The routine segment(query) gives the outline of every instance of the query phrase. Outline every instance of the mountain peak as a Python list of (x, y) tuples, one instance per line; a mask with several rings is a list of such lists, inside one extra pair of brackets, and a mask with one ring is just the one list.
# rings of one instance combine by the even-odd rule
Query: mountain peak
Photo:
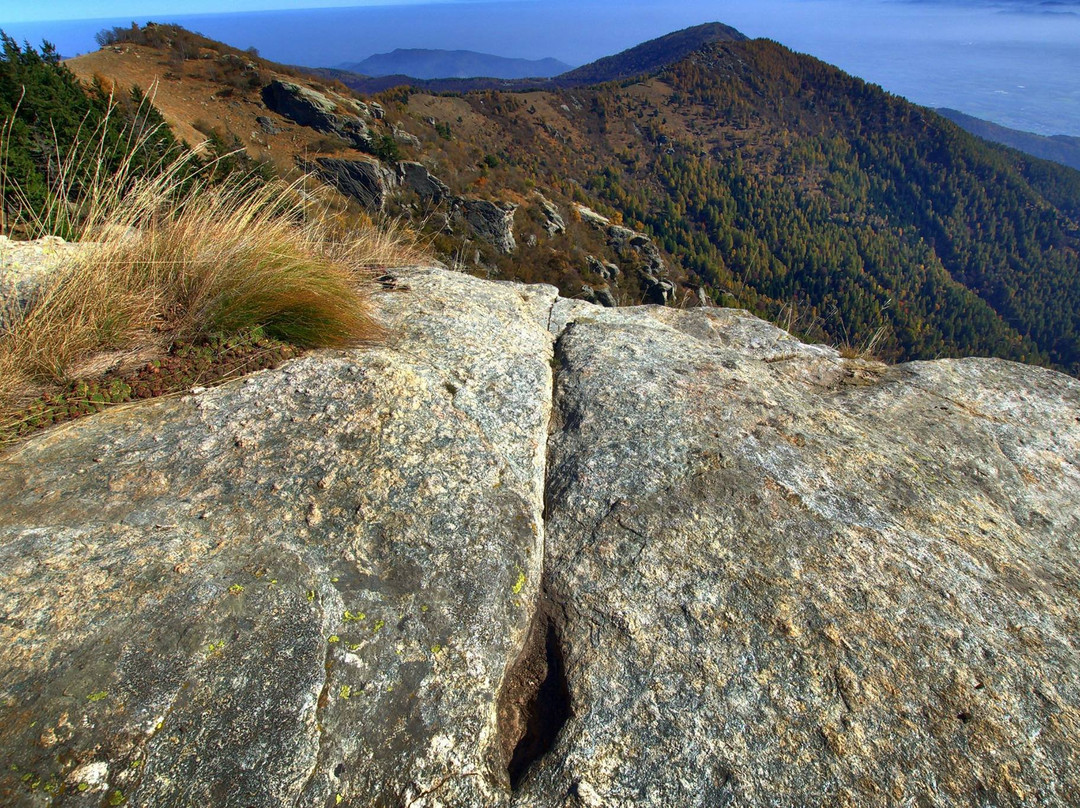
[(653, 39), (611, 56), (605, 57), (559, 76), (559, 81), (580, 84), (592, 84), (623, 79), (654, 72), (682, 60), (695, 51), (715, 42), (744, 41), (749, 38), (733, 27), (715, 22), (711, 22), (684, 29)]

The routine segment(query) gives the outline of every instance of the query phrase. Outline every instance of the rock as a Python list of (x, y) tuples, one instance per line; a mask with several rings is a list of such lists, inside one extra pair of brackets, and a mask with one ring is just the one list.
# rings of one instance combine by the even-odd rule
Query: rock
[(200, 394), (111, 410), (36, 437), (0, 456), (0, 799), (7, 806), (66, 805), (353, 805), (472, 806), (1075, 805), (1080, 794), (1080, 611), (1080, 382), (1058, 373), (997, 360), (946, 360), (890, 366), (842, 358), (738, 310), (600, 307), (556, 298), (553, 288), (490, 283), (455, 273), (415, 268), (383, 277), (378, 303), (393, 337), (385, 346), (315, 354)]
[(536, 247), (539, 243), (536, 235), (529, 233), (525, 238), (526, 246), (531, 247)]
[(512, 254), (517, 247), (513, 232), (514, 218), (518, 205), (511, 203), (495, 203), (484, 199), (468, 198), (457, 198), (456, 203), (457, 211), (460, 217), (473, 231), (478, 237), (494, 245), (498, 251), (504, 254)]
[(263, 101), (269, 109), (291, 119), (298, 124), (326, 132), (335, 131), (336, 105), (323, 94), (309, 88), (290, 82), (275, 79), (262, 89)]
[(0, 334), (11, 316), (29, 307), (38, 296), (42, 281), (51, 273), (75, 259), (80, 249), (79, 244), (66, 242), (62, 238), (51, 236), (31, 241), (16, 241), (0, 234)]
[(373, 210), (383, 210), (390, 191), (398, 184), (397, 175), (378, 162), (367, 160), (353, 160), (323, 157), (316, 160), (316, 171), (321, 178), (333, 185), (344, 194), (357, 200), (364, 206)]
[(586, 264), (588, 271), (592, 272), (611, 282), (616, 281), (621, 274), (619, 267), (613, 263), (602, 261), (591, 255), (586, 257)]
[[(643, 285), (647, 291), (648, 302), (660, 303), (661, 290), (652, 291), (657, 285), (657, 279), (667, 274), (667, 268), (659, 249), (649, 236), (626, 227), (615, 224), (608, 218), (583, 205), (576, 204), (575, 208), (582, 220), (605, 233), (607, 237), (608, 244), (621, 254), (636, 254), (643, 265), (641, 271)], [(673, 292), (674, 286), (667, 281), (663, 281)]]
[(550, 238), (566, 231), (565, 223), (556, 205), (551, 201), (537, 193), (537, 198), (544, 220), (542, 226)]
[(279, 134), (282, 130), (270, 117), (260, 115), (256, 117), (256, 121), (264, 133), (272, 135)]
[(666, 305), (673, 302), (675, 286), (672, 282), (666, 279), (657, 278), (653, 275), (642, 273), (641, 278), (646, 303), (661, 305)]
[(608, 286), (594, 287), (586, 284), (581, 287), (581, 299), (585, 301), (606, 307), (616, 307), (617, 303), (609, 287)]
[(492, 776), (490, 758), (500, 746), (494, 720), (499, 683), (524, 642), (543, 559), (543, 474), (551, 395), (551, 342), (546, 327), (555, 289), (491, 284), (447, 271), (414, 271), (379, 302), (397, 346), (312, 354), (269, 372), (195, 395), (114, 410), (41, 437), (0, 458), (0, 751), (0, 804), (37, 806), (44, 793), (56, 804), (100, 805), (117, 793), (126, 805), (282, 806), (399, 804), (498, 805), (507, 802), (505, 765)]
[(611, 220), (588, 207), (580, 204), (575, 204), (574, 209), (583, 221), (601, 230), (605, 230), (612, 225)]
[(449, 196), (450, 189), (444, 182), (434, 175), (422, 163), (407, 161), (398, 162), (398, 174), (402, 187), (412, 191), (421, 197), (439, 201)]
[(392, 127), (392, 135), (395, 141), (400, 144), (413, 146), (419, 148), (423, 145), (418, 137), (395, 125)]
[(262, 89), (262, 98), (268, 109), (292, 120), (298, 124), (321, 132), (334, 134), (344, 139), (357, 149), (370, 150), (372, 146), (372, 137), (367, 125), (357, 116), (345, 116), (337, 113), (338, 105), (325, 95), (309, 88), (290, 82), (275, 79)]
[(377, 102), (371, 101), (367, 103), (372, 117), (379, 121), (385, 118), (385, 111), (382, 105)]
[(558, 806), (586, 782), (597, 804), (674, 805), (1016, 805), (1032, 799), (1065, 806), (1080, 796), (1080, 750), (1071, 739), (1080, 708), (1077, 538), (1080, 534), (1080, 383), (1058, 373), (994, 360), (947, 360), (888, 367), (842, 360), (830, 349), (800, 344), (772, 326), (730, 309), (598, 309), (559, 301), (552, 316), (557, 342), (556, 426), (549, 448), (545, 609), (556, 618), (573, 713), (556, 742), (520, 786), (519, 805)]

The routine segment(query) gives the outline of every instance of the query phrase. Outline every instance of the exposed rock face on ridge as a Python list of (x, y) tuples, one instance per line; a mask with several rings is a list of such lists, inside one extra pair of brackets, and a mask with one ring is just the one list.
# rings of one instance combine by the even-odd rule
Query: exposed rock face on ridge
[(443, 181), (433, 174), (421, 163), (410, 161), (402, 161), (397, 164), (398, 176), (403, 187), (412, 191), (422, 198), (440, 201), (450, 195), (450, 189)]
[(395, 341), (381, 348), (315, 355), (201, 395), (114, 411), (44, 435), (0, 459), (0, 744), (9, 767), (0, 772), (0, 802), (35, 806), (47, 786), (56, 805), (99, 805), (117, 791), (132, 805), (686, 806), (843, 804), (1068, 805), (1080, 802), (1080, 611), (1080, 421), (1080, 382), (1060, 374), (989, 359), (919, 363), (892, 368), (849, 361), (736, 310), (608, 309), (557, 299), (552, 288), (497, 285), (450, 273), (417, 269), (381, 298)]
[(398, 175), (375, 160), (354, 160), (338, 158), (319, 157), (314, 166), (310, 166), (325, 181), (333, 185), (342, 193), (355, 199), (369, 209), (381, 211), (385, 206), (389, 193), (398, 186)]
[(455, 201), (459, 215), (469, 226), (477, 236), (493, 245), (500, 253), (512, 254), (517, 246), (513, 231), (514, 219), (518, 205), (508, 202), (498, 203), (476, 198), (459, 197)]
[(321, 93), (294, 83), (275, 79), (262, 89), (262, 98), (267, 108), (292, 120), (299, 125), (309, 127), (321, 132), (335, 134), (351, 143), (357, 149), (370, 150), (372, 142), (371, 134), (365, 122), (358, 116), (337, 113), (338, 106), (334, 101)]
[(649, 236), (618, 224), (588, 207), (577, 203), (574, 208), (582, 220), (606, 234), (608, 244), (622, 255), (633, 254), (640, 265), (639, 274), (646, 303), (665, 305), (672, 302), (676, 285), (666, 278), (667, 268), (659, 249)]

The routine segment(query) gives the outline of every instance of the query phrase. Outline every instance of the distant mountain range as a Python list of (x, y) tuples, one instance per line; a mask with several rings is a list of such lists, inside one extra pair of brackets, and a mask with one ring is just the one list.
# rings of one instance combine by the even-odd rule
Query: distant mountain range
[(570, 70), (572, 66), (553, 58), (534, 60), (505, 57), (465, 50), (413, 49), (396, 49), (388, 53), (375, 54), (362, 61), (340, 65), (339, 69), (372, 77), (395, 76), (405, 76), (418, 79), (473, 78), (481, 77), (507, 79), (544, 78), (555, 76)]
[(970, 133), (999, 144), (1008, 146), (1037, 157), (1049, 160), (1080, 170), (1080, 137), (1063, 135), (1045, 136), (1006, 127), (971, 116), (953, 109), (940, 108), (936, 111)]

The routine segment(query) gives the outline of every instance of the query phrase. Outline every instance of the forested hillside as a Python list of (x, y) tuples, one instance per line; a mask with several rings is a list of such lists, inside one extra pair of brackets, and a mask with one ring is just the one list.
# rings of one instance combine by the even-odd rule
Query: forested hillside
[[(891, 359), (990, 354), (1080, 371), (1080, 173), (981, 142), (930, 110), (918, 107), (821, 62), (766, 40), (711, 43), (652, 77), (551, 93), (470, 94), (471, 110), (486, 119), (479, 148), (497, 153), (504, 164), (497, 181), (512, 185), (516, 174), (600, 208), (649, 233), (719, 303), (742, 305), (832, 342), (861, 345), (878, 336), (877, 350)], [(435, 144), (450, 163), (453, 149)], [(409, 106), (421, 108), (426, 96), (416, 96)]]

